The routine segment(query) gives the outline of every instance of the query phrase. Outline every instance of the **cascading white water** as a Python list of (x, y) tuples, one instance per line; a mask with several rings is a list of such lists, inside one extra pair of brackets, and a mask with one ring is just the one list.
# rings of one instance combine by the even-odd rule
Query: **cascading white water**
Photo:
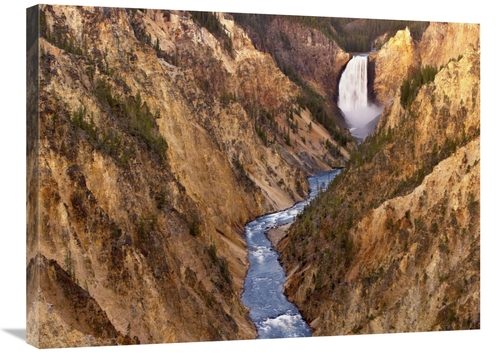
[(367, 73), (367, 56), (354, 56), (348, 64), (341, 78), (339, 85), (339, 94), (338, 107), (344, 111), (351, 111), (365, 108), (368, 106), (367, 91), (368, 76)]
[(342, 111), (347, 122), (351, 128), (351, 133), (355, 136), (363, 139), (369, 134), (373, 132), (376, 125), (376, 119), (383, 109), (368, 102), (368, 55), (356, 55), (349, 61), (344, 72), (341, 77), (339, 84), (339, 93), (338, 106)]

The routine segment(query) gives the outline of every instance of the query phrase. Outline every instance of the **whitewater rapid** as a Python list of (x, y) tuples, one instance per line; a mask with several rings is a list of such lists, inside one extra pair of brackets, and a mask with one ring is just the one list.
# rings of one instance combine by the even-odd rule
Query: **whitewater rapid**
[(244, 305), (250, 309), (250, 317), (257, 329), (259, 338), (276, 338), (307, 337), (311, 336), (312, 331), (302, 317), (296, 306), (287, 300), (283, 292), (283, 286), (286, 277), (284, 271), (279, 262), (277, 253), (273, 248), (265, 233), (272, 228), (290, 223), (301, 213), (306, 205), (317, 196), (319, 192), (327, 187), (340, 171), (336, 170), (319, 174), (309, 178), (311, 193), (306, 200), (298, 203), (286, 210), (262, 216), (246, 225), (245, 232), (250, 265), (245, 281), (242, 299)]

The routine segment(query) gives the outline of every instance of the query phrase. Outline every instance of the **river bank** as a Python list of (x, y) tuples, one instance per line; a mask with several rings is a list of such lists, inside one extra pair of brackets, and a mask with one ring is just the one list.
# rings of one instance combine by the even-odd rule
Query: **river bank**
[(273, 228), (267, 231), (266, 234), (267, 237), (270, 241), (275, 249), (276, 249), (279, 243), (287, 234), (287, 232), (293, 222), (291, 222), (291, 223)]

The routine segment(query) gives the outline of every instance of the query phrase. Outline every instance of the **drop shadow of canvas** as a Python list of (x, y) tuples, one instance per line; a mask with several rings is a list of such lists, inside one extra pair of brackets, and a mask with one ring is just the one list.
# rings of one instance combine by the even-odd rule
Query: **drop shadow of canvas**
[(24, 341), (26, 340), (26, 329), (22, 328), (3, 328), (2, 330)]

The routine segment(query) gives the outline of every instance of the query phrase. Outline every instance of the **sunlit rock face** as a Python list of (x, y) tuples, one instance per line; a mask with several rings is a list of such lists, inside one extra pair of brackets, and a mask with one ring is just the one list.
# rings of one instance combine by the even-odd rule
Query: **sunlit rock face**
[(431, 22), (419, 41), (414, 40), (409, 29), (398, 31), (378, 52), (370, 54), (370, 61), (374, 61), (375, 71), (373, 88), (377, 101), (383, 105), (388, 105), (392, 103), (398, 91), (401, 84), (411, 70), (418, 67), (430, 66), (438, 68), (445, 65), (452, 59), (456, 59), (467, 50), (479, 47), (479, 32), (480, 26), (476, 24), (458, 23), (447, 23)]
[[(440, 67), (447, 64), (451, 59), (455, 59), (462, 55), (466, 49), (478, 48), (480, 39), (479, 30), (480, 32), (480, 26), (476, 24), (458, 23), (431, 23), (429, 27), (424, 33), (419, 43), (419, 50), (421, 65), (424, 66), (428, 65), (436, 67)], [(453, 40), (448, 40), (448, 38), (453, 38)]]
[(414, 41), (411, 36), (411, 32), (407, 29), (398, 31), (394, 37), (393, 37), (376, 53), (371, 54), (370, 59), (375, 61), (375, 74), (373, 87), (377, 101), (383, 105), (388, 105), (392, 103), (398, 92), (400, 86), (407, 74), (410, 67), (418, 65), (418, 52)]

